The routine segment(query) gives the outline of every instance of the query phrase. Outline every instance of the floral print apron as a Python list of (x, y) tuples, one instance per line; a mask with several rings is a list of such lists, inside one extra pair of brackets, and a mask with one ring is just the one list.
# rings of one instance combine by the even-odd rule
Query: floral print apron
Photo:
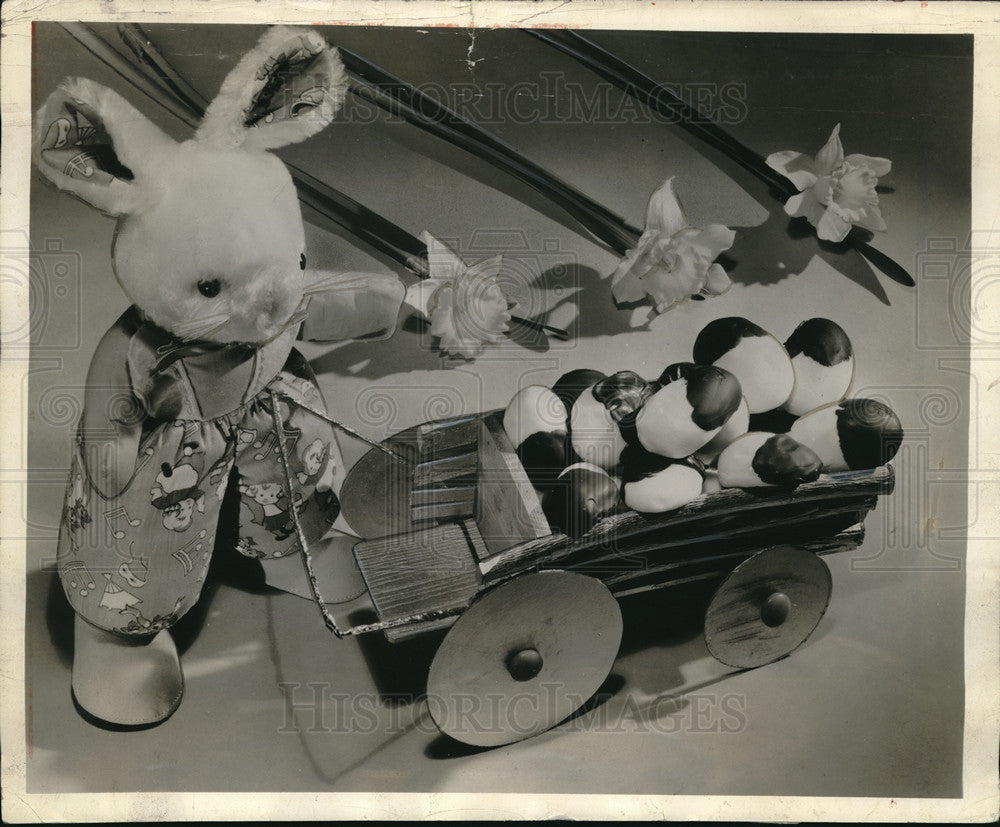
[(292, 347), (296, 328), (257, 348), (184, 343), (147, 321), (131, 307), (102, 340), (88, 376), (84, 413), (79, 424), (59, 536), (58, 569), (67, 598), (80, 617), (103, 629), (126, 635), (147, 635), (169, 627), (197, 602), (213, 552), (222, 502), (231, 485), (239, 488), (238, 552), (253, 558), (284, 557), (325, 536), (339, 515), (338, 495), (344, 474), (340, 452), (309, 363)]

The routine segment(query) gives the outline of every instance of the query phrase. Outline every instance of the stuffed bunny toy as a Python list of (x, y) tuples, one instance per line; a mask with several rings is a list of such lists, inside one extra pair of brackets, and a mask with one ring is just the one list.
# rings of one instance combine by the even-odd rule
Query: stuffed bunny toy
[(351, 533), (339, 512), (338, 490), (345, 474), (339, 451), (313, 372), (292, 344), (304, 328), (306, 339), (388, 338), (403, 315), (419, 311), (429, 318), (427, 282), (410, 293), (395, 275), (314, 273), (306, 269), (303, 225), (292, 177), (271, 150), (311, 137), (330, 123), (346, 95), (347, 79), (338, 54), (313, 30), (275, 27), (230, 72), (191, 139), (177, 143), (116, 93), (86, 79), (67, 79), (45, 102), (35, 122), (34, 161), (47, 180), (117, 220), (112, 247), (112, 272), (132, 304), (100, 341), (90, 367), (59, 536), (57, 568), (76, 617), (72, 687), (76, 702), (95, 722), (124, 727), (146, 727), (165, 720), (179, 704), (183, 690), (182, 669), (169, 629), (198, 600), (212, 554), (223, 497), (235, 485), (241, 499), (237, 550), (266, 564)]

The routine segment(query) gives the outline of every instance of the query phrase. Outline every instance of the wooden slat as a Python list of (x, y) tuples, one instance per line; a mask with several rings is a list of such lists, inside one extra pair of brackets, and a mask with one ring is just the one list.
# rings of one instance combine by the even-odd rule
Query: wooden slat
[(521, 543), (552, 534), (551, 529), (542, 511), (540, 500), (502, 427), (502, 412), (488, 415), (483, 419), (479, 443), (479, 488), (476, 509), (476, 521), (481, 535), (490, 553), (494, 554)]
[(821, 555), (859, 547), (864, 537), (864, 528), (862, 524), (856, 524), (834, 535), (802, 543), (774, 543), (747, 545), (736, 550), (720, 549), (718, 554), (701, 557), (693, 556), (630, 572), (623, 572), (600, 578), (616, 594), (622, 589), (654, 584), (668, 585), (688, 578), (694, 573), (715, 573), (722, 577), (745, 559), (764, 549), (793, 545), (797, 548)]
[(467, 534), (461, 524), (445, 524), (410, 533), (363, 541), (355, 546), (354, 553), (381, 621), (393, 621), (427, 612), (466, 607), (479, 589), (482, 582)]
[(413, 471), (412, 486), (421, 487), (443, 482), (458, 477), (464, 477), (475, 472), (478, 464), (478, 457), (476, 452), (472, 452), (453, 456), (420, 462)]
[(428, 520), (449, 520), (468, 517), (474, 515), (474, 498), (467, 498), (450, 502), (443, 502), (411, 507), (412, 519), (416, 522)]
[(490, 552), (481, 535), (475, 521), (471, 519), (464, 521), (463, 525), (469, 540), (474, 555), (479, 562), (487, 558)]
[(389, 628), (384, 631), (387, 640), (391, 643), (397, 643), (431, 631), (447, 629), (456, 622), (459, 616), (455, 616), (420, 622), (400, 627)]
[(792, 510), (782, 509), (782, 514), (771, 519), (751, 522), (721, 519), (715, 522), (689, 524), (674, 531), (664, 531), (623, 538), (614, 543), (550, 555), (546, 560), (557, 563), (562, 567), (602, 576), (600, 572), (644, 565), (649, 566), (675, 559), (681, 560), (702, 556), (714, 548), (720, 553), (794, 542), (804, 547), (816, 542), (822, 542), (864, 519), (876, 500), (852, 498), (820, 507), (815, 503)]
[(894, 475), (890, 465), (873, 470), (825, 476), (790, 492), (778, 489), (730, 489), (704, 496), (674, 511), (660, 515), (643, 515), (631, 511), (606, 518), (581, 537), (574, 540), (560, 534), (526, 541), (519, 545), (497, 550), (494, 556), (481, 564), (486, 579), (503, 578), (513, 571), (556, 558), (560, 559), (576, 553), (587, 554), (596, 547), (623, 549), (646, 542), (651, 545), (670, 535), (696, 536), (700, 533), (714, 533), (724, 524), (762, 527), (782, 523), (794, 523), (794, 530), (808, 536), (810, 520), (855, 504), (864, 511), (874, 506), (878, 495), (892, 492)]
[(421, 459), (429, 459), (438, 458), (455, 453), (465, 446), (474, 452), (479, 436), (479, 423), (482, 416), (478, 414), (457, 420), (453, 420), (443, 423), (434, 423), (422, 426), (418, 429), (417, 446)]
[(438, 503), (453, 502), (464, 500), (474, 501), (477, 489), (475, 485), (457, 486), (438, 485), (429, 487), (413, 489), (410, 494), (410, 508), (431, 505)]

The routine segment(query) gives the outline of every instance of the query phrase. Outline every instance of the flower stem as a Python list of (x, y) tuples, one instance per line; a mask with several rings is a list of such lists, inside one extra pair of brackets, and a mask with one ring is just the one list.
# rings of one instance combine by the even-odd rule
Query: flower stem
[[(697, 109), (638, 69), (609, 52), (575, 31), (565, 30), (523, 30), (528, 34), (570, 56), (633, 97), (671, 119), (684, 129), (718, 150), (773, 189), (785, 200), (798, 192), (795, 186), (786, 178), (768, 166), (764, 157), (749, 148)], [(902, 266), (852, 232), (845, 240), (873, 265), (895, 280), (907, 286), (914, 286), (914, 281)]]

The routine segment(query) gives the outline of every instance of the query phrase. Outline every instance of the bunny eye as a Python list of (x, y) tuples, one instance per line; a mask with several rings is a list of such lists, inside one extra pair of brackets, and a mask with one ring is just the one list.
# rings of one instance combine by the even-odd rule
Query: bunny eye
[(300, 269), (304, 271), (306, 268), (306, 257), (304, 253), (301, 253), (299, 263)]
[(198, 291), (204, 296), (208, 298), (213, 298), (219, 295), (221, 288), (221, 283), (219, 279), (215, 278), (216, 279), (201, 279), (197, 284)]

